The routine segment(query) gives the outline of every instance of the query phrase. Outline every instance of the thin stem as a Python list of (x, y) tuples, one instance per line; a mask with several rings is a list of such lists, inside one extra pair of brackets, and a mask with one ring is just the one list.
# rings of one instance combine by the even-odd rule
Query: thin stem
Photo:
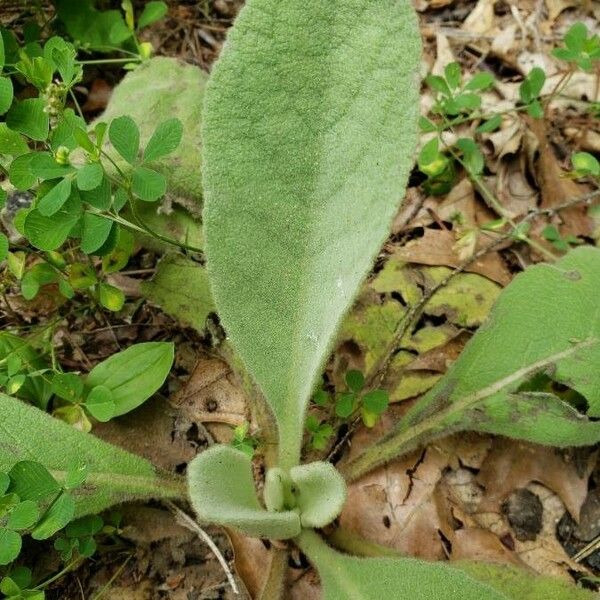
[(239, 589), (229, 566), (219, 549), (210, 537), (193, 519), (172, 502), (167, 501), (166, 504), (174, 513), (178, 522), (187, 529), (197, 534), (209, 547), (217, 559), (226, 575), (234, 594), (239, 595)]
[(63, 577), (67, 573), (79, 566), (83, 562), (83, 558), (77, 558), (69, 563), (69, 564), (60, 571), (48, 579), (33, 588), (35, 590), (41, 590), (45, 588), (52, 583)]

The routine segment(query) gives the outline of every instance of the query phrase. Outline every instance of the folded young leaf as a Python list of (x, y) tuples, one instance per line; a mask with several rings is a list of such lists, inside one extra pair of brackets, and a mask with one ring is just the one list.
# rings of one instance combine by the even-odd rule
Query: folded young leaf
[(575, 249), (554, 264), (536, 265), (517, 276), (498, 298), (486, 323), (481, 327), (443, 378), (411, 408), (395, 430), (344, 468), (347, 477), (354, 478), (377, 465), (411, 449), (435, 436), (452, 431), (467, 430), (485, 431), (544, 444), (563, 446), (590, 445), (600, 440), (600, 422), (593, 422), (553, 394), (524, 392), (521, 387), (541, 373), (581, 394), (588, 403), (588, 417), (600, 416), (600, 305), (600, 249), (587, 246)]
[(147, 461), (80, 431), (19, 400), (0, 394), (0, 471), (7, 472), (18, 462), (25, 460), (38, 462), (45, 466), (59, 483), (64, 484), (67, 473), (76, 461), (87, 467), (87, 477), (83, 486), (70, 492), (76, 503), (75, 516), (99, 512), (115, 504), (138, 499), (163, 498), (180, 498), (184, 496), (184, 486), (168, 474), (159, 472)]
[(477, 581), (462, 571), (448, 566), (440, 562), (430, 563), (411, 558), (360, 558), (342, 554), (332, 549), (314, 531), (304, 530), (298, 540), (300, 547), (317, 569), (323, 586), (323, 600), (381, 600), (395, 598), (408, 598), (415, 600), (508, 600), (507, 596), (484, 583)]
[(281, 465), (285, 470), (298, 463), (305, 407), (341, 319), (384, 240), (403, 194), (417, 138), (420, 41), (416, 19), (409, 0), (335, 0), (329, 1), (249, 0), (236, 21), (207, 87), (203, 125), (206, 251), (212, 286), (219, 313), (236, 349), (266, 396), (279, 422)]
[(269, 512), (260, 505), (255, 492), (251, 459), (248, 455), (229, 446), (221, 445), (214, 445), (197, 456), (188, 466), (189, 495), (193, 506), (200, 520), (235, 528), (250, 536), (277, 539), (287, 539), (299, 535), (301, 527), (299, 514), (295, 511)]

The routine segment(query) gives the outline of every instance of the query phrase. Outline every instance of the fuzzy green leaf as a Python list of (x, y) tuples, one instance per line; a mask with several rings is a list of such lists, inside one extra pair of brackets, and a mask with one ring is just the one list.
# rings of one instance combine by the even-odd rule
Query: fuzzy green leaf
[(341, 512), (346, 499), (346, 486), (343, 478), (331, 463), (321, 462), (320, 461), (294, 467), (290, 471), (290, 477), (294, 485), (295, 491), (296, 508), (299, 510), (302, 527), (319, 528), (330, 524)]
[(31, 406), (4, 395), (0, 395), (0, 471), (9, 471), (19, 460), (37, 461), (47, 469), (57, 481), (62, 482), (72, 467), (73, 456), (89, 468), (85, 485), (71, 493), (76, 502), (76, 516), (100, 512), (111, 505), (134, 499), (163, 498), (177, 498), (182, 496), (181, 485), (169, 475), (158, 473), (149, 462), (126, 452), (91, 435), (83, 433)]
[(411, 558), (360, 558), (341, 554), (327, 546), (315, 532), (304, 530), (299, 539), (299, 545), (317, 569), (323, 586), (323, 600), (380, 600), (395, 598), (405, 598), (414, 600), (507, 600), (507, 596), (484, 583), (479, 582), (460, 570), (448, 566), (440, 562), (431, 563)]
[[(386, 461), (437, 435), (450, 431), (470, 430), (490, 432), (546, 445), (565, 446), (591, 445), (600, 440), (600, 423), (587, 417), (600, 417), (600, 373), (596, 367), (600, 362), (600, 310), (597, 299), (600, 295), (600, 249), (587, 246), (575, 249), (552, 265), (537, 265), (518, 275), (500, 295), (489, 316), (442, 379), (410, 409), (394, 431), (351, 463), (345, 471), (352, 479), (376, 463)], [(587, 416), (580, 413), (572, 406), (552, 393), (530, 391), (526, 384), (541, 374), (567, 386), (584, 397), (588, 404)]]
[(221, 445), (214, 445), (203, 452), (188, 465), (188, 475), (189, 493), (192, 504), (200, 520), (236, 528), (248, 535), (274, 539), (285, 539), (297, 536), (301, 531), (300, 518), (295, 511), (270, 512), (264, 509), (258, 501), (254, 488), (252, 464), (251, 459), (244, 453), (229, 446)]
[(234, 346), (266, 396), (279, 422), (282, 467), (297, 464), (306, 405), (340, 322), (385, 237), (402, 196), (413, 157), (418, 127), (418, 73), (420, 66), (420, 39), (415, 15), (409, 0), (336, 0), (332, 2), (283, 0), (249, 0), (239, 15), (212, 75), (206, 95), (203, 131), (204, 152), (206, 253), (215, 301)]
[(114, 416), (120, 416), (136, 408), (153, 395), (163, 384), (170, 371), (174, 356), (174, 348), (172, 343), (160, 342), (148, 342), (134, 345), (127, 349), (111, 356), (94, 367), (87, 377), (87, 383), (88, 387), (104, 386), (112, 392), (112, 398), (115, 404)]

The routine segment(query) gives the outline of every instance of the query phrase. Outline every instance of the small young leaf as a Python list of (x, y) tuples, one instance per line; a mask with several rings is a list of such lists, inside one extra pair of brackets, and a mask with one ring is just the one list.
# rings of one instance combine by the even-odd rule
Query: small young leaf
[(475, 74), (467, 83), (464, 88), (465, 90), (474, 91), (483, 91), (494, 85), (495, 79), (492, 73), (486, 71), (482, 71)]
[(351, 391), (356, 392), (360, 392), (364, 386), (365, 382), (364, 376), (362, 372), (357, 370), (351, 370), (346, 373), (345, 379), (346, 383)]
[(346, 485), (343, 478), (331, 463), (321, 462), (314, 462), (294, 467), (290, 470), (290, 475), (295, 491), (296, 507), (299, 511), (302, 527), (317, 528), (324, 527), (332, 522), (341, 512), (346, 499)]
[(596, 177), (600, 177), (600, 163), (596, 157), (587, 152), (577, 152), (572, 155), (571, 160), (574, 170), (578, 175), (583, 176), (591, 175)]
[(157, 127), (145, 148), (143, 156), (144, 162), (150, 162), (169, 154), (176, 150), (181, 141), (183, 133), (183, 124), (178, 118), (173, 118), (162, 122)]
[(93, 387), (86, 399), (85, 406), (90, 414), (100, 422), (106, 422), (113, 418), (115, 411), (115, 403), (113, 399), (113, 394), (109, 388), (105, 386), (100, 385)]
[(140, 142), (140, 135), (139, 130), (135, 122), (129, 116), (122, 116), (112, 120), (108, 129), (109, 139), (112, 145), (117, 151), (128, 163), (132, 164), (136, 161)]
[(462, 77), (461, 69), (460, 65), (456, 62), (451, 62), (445, 66), (444, 73), (448, 85), (452, 90), (457, 88), (460, 86)]
[(112, 285), (104, 283), (100, 283), (99, 288), (99, 300), (102, 306), (108, 310), (114, 312), (118, 312), (123, 308), (125, 301), (124, 293), (118, 288)]
[(326, 391), (321, 389), (316, 392), (313, 396), (313, 401), (316, 405), (321, 406), (326, 406), (330, 403), (331, 399), (330, 395)]
[(6, 528), (0, 527), (0, 565), (7, 565), (14, 561), (19, 555), (21, 550), (22, 544), (21, 536), (16, 532)]
[(381, 415), (388, 407), (389, 403), (389, 395), (385, 390), (377, 389), (379, 390), (374, 390), (365, 394), (362, 400), (363, 405), (368, 411), (377, 415)]
[(343, 393), (339, 395), (336, 401), (335, 408), (335, 412), (337, 416), (344, 419), (349, 417), (354, 410), (356, 402), (355, 394), (353, 393)]
[(137, 29), (141, 29), (163, 18), (167, 14), (168, 8), (165, 2), (153, 0), (145, 4), (144, 8), (138, 20)]
[(83, 392), (83, 382), (80, 376), (74, 373), (56, 373), (52, 380), (52, 390), (54, 394), (65, 400), (72, 403), (76, 403), (82, 398)]
[(466, 138), (461, 138), (455, 143), (463, 153), (462, 159), (465, 166), (469, 173), (475, 176), (479, 175), (482, 173), (485, 164), (483, 155), (479, 147), (472, 139)]
[(10, 129), (22, 133), (32, 139), (38, 141), (44, 141), (48, 138), (49, 124), (49, 119), (48, 115), (45, 111), (45, 101), (41, 98), (32, 98), (13, 103), (6, 116), (6, 123)]
[(145, 167), (138, 166), (134, 168), (132, 175), (132, 192), (142, 200), (149, 202), (153, 202), (159, 199), (165, 194), (167, 186), (166, 178), (160, 173)]
[(480, 125), (476, 130), (479, 133), (490, 133), (497, 130), (502, 124), (502, 119), (501, 115), (495, 115)]
[(10, 108), (12, 104), (14, 92), (13, 91), (13, 87), (11, 79), (6, 77), (0, 77), (0, 115), (5, 114)]
[(103, 519), (97, 515), (89, 515), (71, 522), (66, 526), (65, 531), (66, 536), (73, 538), (78, 538), (82, 537), (93, 536), (97, 534), (102, 530), (104, 523)]
[(131, 411), (144, 402), (162, 386), (171, 368), (174, 357), (174, 348), (172, 343), (160, 342), (148, 342), (135, 345), (110, 357), (94, 367), (87, 378), (87, 387), (104, 386), (111, 390), (116, 407), (114, 416), (119, 416)]
[(225, 445), (214, 445), (198, 455), (188, 466), (189, 497), (199, 519), (212, 523), (233, 527), (249, 535), (274, 539), (287, 539), (297, 536), (301, 531), (300, 517), (296, 511), (269, 512), (260, 505), (255, 492), (251, 459), (244, 453)]
[(70, 196), (72, 183), (71, 179), (68, 177), (61, 180), (47, 193), (40, 199), (37, 208), (40, 214), (46, 217), (52, 216), (60, 210)]
[(93, 162), (87, 164), (77, 171), (77, 185), (80, 190), (85, 191), (95, 190), (102, 182), (104, 174), (102, 166), (99, 162)]

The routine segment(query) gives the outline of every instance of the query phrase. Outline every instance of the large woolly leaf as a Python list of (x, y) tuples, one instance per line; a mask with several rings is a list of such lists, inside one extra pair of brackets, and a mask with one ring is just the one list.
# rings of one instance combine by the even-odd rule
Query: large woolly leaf
[[(162, 157), (155, 150), (151, 150), (152, 167), (157, 169), (167, 177), (169, 191), (176, 196), (186, 198), (198, 205), (201, 201), (200, 130), (203, 96), (207, 75), (200, 69), (173, 58), (155, 57), (148, 60), (127, 75), (115, 88), (105, 111), (99, 120), (108, 122), (117, 117), (125, 115), (131, 116), (139, 128), (142, 147), (155, 142), (150, 142), (158, 124), (172, 118), (178, 118), (183, 126), (183, 137), (174, 152)], [(119, 156), (109, 148), (112, 157), (119, 160)], [(167, 140), (165, 149), (170, 152), (172, 148)]]
[(345, 471), (349, 477), (359, 476), (366, 469), (406, 451), (417, 444), (447, 431), (470, 430), (491, 432), (543, 444), (561, 446), (590, 445), (600, 440), (600, 422), (590, 420), (568, 403), (569, 397), (559, 398), (560, 390), (536, 390), (535, 380), (559, 382), (577, 392), (587, 401), (589, 417), (600, 417), (600, 303), (600, 248), (580, 247), (552, 265), (538, 265), (517, 276), (499, 297), (486, 323), (482, 326), (444, 377), (408, 412), (395, 431), (348, 466)]
[(507, 596), (484, 583), (479, 582), (460, 570), (447, 566), (442, 563), (430, 563), (410, 558), (361, 558), (340, 554), (326, 545), (316, 533), (305, 529), (299, 539), (299, 545), (317, 569), (322, 583), (324, 600), (381, 600), (395, 598), (408, 598), (415, 600), (507, 600)]
[(244, 453), (229, 446), (214, 445), (195, 458), (188, 467), (189, 496), (200, 520), (236, 528), (251, 536), (279, 539), (291, 538), (299, 534), (301, 527), (298, 513), (290, 510), (278, 512), (267, 511), (260, 504), (255, 494), (251, 459)]
[(75, 465), (85, 465), (88, 471), (85, 485), (71, 493), (76, 500), (76, 516), (97, 513), (114, 504), (136, 499), (163, 498), (177, 498), (183, 495), (182, 485), (169, 475), (160, 473), (147, 461), (80, 431), (19, 400), (0, 394), (0, 471), (7, 472), (18, 462), (25, 460), (38, 462), (45, 466), (59, 482), (64, 483), (67, 472)]
[(207, 87), (203, 125), (206, 253), (216, 304), (234, 346), (266, 396), (279, 422), (282, 468), (297, 464), (305, 406), (339, 323), (388, 232), (389, 223), (402, 199), (416, 139), (420, 45), (416, 20), (409, 0), (333, 0), (325, 3), (320, 0), (249, 0), (236, 21)]

